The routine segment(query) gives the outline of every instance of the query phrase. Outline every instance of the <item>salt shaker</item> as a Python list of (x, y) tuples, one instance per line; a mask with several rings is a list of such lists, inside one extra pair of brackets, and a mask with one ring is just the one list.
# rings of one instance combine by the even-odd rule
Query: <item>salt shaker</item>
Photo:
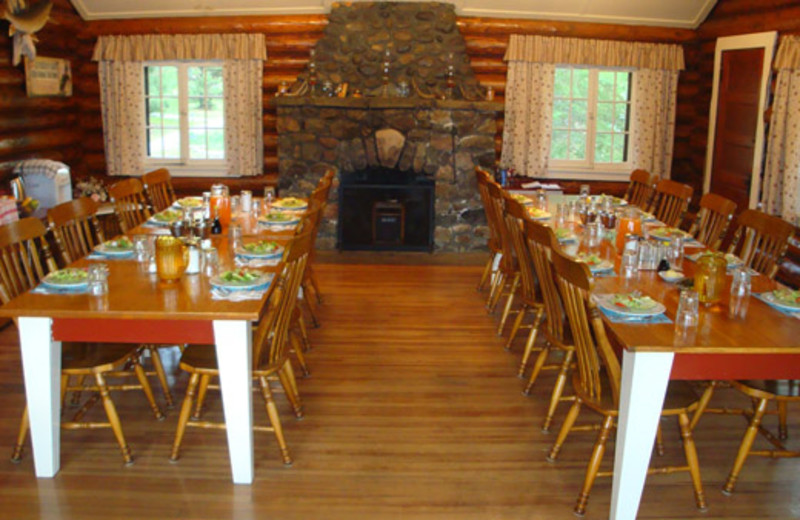
[(751, 294), (751, 274), (747, 267), (741, 266), (733, 270), (732, 276), (731, 289), (729, 303), (729, 317), (732, 319), (744, 319), (747, 313), (749, 301)]

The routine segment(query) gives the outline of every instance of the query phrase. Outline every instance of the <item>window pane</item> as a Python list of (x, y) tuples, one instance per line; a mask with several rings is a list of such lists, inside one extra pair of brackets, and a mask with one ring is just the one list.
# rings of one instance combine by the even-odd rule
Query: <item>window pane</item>
[(224, 128), (225, 124), (224, 113), (224, 104), (222, 99), (210, 99), (210, 107), (207, 113), (207, 126), (210, 128)]
[(595, 144), (595, 161), (607, 163), (611, 161), (611, 142), (612, 138), (611, 134), (604, 134), (600, 133), (596, 135)]
[(631, 73), (625, 72), (616, 72), (616, 99), (620, 101), (629, 101), (629, 85), (631, 77)]
[(614, 104), (614, 132), (625, 132), (628, 128), (628, 104)]
[(174, 66), (165, 66), (163, 67), (158, 67), (161, 69), (162, 95), (169, 96), (178, 96), (178, 69)]
[(222, 67), (206, 67), (206, 95), (211, 96), (223, 96), (223, 82)]
[(149, 157), (158, 158), (163, 158), (162, 133), (160, 129), (148, 129), (147, 134), (147, 148)]
[(206, 128), (206, 111), (204, 108), (204, 98), (191, 98), (189, 101), (189, 128)]
[(613, 104), (609, 103), (598, 103), (597, 108), (597, 123), (596, 130), (602, 132), (607, 132), (612, 130), (613, 122)]
[(566, 131), (556, 130), (553, 134), (551, 142), (551, 158), (564, 160), (568, 159), (569, 132)]
[(555, 100), (553, 107), (553, 128), (565, 128), (569, 127), (569, 112), (570, 102), (567, 100)]
[(623, 134), (619, 134), (614, 136), (612, 155), (613, 162), (625, 162), (627, 159), (627, 148), (625, 145), (627, 139), (627, 135)]
[(615, 73), (612, 71), (598, 71), (598, 100), (603, 101), (609, 101), (613, 100), (614, 92), (614, 81)]
[(189, 133), (189, 148), (190, 158), (195, 159), (207, 159), (206, 148), (206, 130), (191, 130)]
[(555, 72), (554, 95), (557, 98), (566, 98), (570, 96), (570, 88), (571, 76), (570, 69), (564, 68), (557, 68)]
[(589, 73), (589, 69), (573, 69), (573, 92), (572, 94), (573, 98), (588, 98)]
[(208, 130), (208, 159), (225, 159), (224, 131), (222, 130)]
[(152, 126), (161, 126), (163, 122), (161, 111), (161, 102), (160, 98), (151, 98), (147, 100), (147, 125)]
[(145, 68), (146, 70), (146, 74), (147, 80), (146, 85), (147, 91), (146, 89), (147, 94), (154, 95), (159, 95), (160, 90), (159, 67), (153, 67), (149, 66)]
[(202, 67), (188, 67), (188, 88), (189, 96), (205, 96), (205, 87), (204, 76)]
[(163, 101), (163, 114), (162, 114), (164, 126), (174, 127), (177, 128), (180, 126), (179, 103), (177, 98), (164, 98)]
[(180, 158), (180, 130), (168, 128), (164, 130), (164, 158)]
[(569, 153), (569, 158), (573, 160), (586, 160), (586, 132), (573, 132), (570, 134)]
[(576, 129), (580, 129), (582, 130), (587, 128), (588, 112), (588, 103), (585, 101), (573, 101), (571, 105), (571, 119), (572, 123), (571, 128)]

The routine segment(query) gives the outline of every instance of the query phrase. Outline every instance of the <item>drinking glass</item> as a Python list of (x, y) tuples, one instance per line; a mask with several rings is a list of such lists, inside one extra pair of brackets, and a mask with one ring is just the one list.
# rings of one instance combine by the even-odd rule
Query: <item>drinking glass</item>
[(747, 313), (749, 301), (751, 293), (751, 274), (746, 266), (739, 266), (732, 271), (732, 278), (729, 305), (729, 317), (732, 319), (744, 319)]
[(202, 254), (202, 266), (203, 274), (209, 277), (216, 275), (219, 265), (219, 258), (217, 249), (210, 247), (212, 248), (203, 249)]
[(264, 200), (266, 207), (264, 212), (269, 212), (271, 208), (271, 205), (276, 195), (274, 186), (268, 186), (264, 188)]
[(242, 228), (237, 224), (232, 224), (229, 229), (229, 239), (232, 250), (235, 251), (241, 246), (242, 238)]
[(253, 199), (252, 198), (252, 192), (248, 190), (242, 190), (240, 196), (240, 200), (241, 212), (244, 214), (248, 214), (251, 212)]
[(681, 269), (684, 251), (683, 235), (677, 234), (671, 235), (667, 252), (667, 259), (672, 269), (679, 270)]
[(230, 210), (231, 216), (235, 216), (239, 214), (241, 205), (240, 202), (240, 196), (236, 195), (231, 197), (230, 198)]
[(635, 277), (638, 271), (638, 252), (635, 250), (631, 250), (625, 249), (622, 255), (621, 262), (621, 273), (623, 277), (628, 279)]
[(88, 292), (92, 295), (99, 296), (108, 293), (108, 275), (109, 271), (107, 265), (103, 263), (94, 263), (88, 266)]
[(697, 326), (699, 321), (699, 294), (692, 289), (682, 289), (675, 317), (675, 326), (676, 332), (680, 329), (685, 329)]
[(135, 235), (133, 238), (134, 252), (136, 261), (141, 263), (148, 262), (152, 255), (151, 244), (147, 235)]

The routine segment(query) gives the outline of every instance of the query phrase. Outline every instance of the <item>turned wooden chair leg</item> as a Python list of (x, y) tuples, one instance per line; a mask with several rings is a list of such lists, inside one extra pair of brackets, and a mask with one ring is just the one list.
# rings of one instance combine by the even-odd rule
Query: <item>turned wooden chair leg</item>
[(559, 372), (551, 394), (551, 399), (545, 419), (542, 426), (542, 432), (549, 433), (558, 404), (561, 400), (564, 389), (566, 385), (567, 378), (574, 353), (573, 349), (565, 352)]
[(278, 412), (268, 380), (264, 375), (259, 378), (261, 386), (262, 394), (266, 404), (266, 410), (270, 420), (282, 457), (284, 464), (289, 465), (293, 463), (290, 455), (284, 438), (279, 416)]
[(687, 413), (681, 413), (678, 417), (681, 434), (683, 442), (684, 450), (692, 482), (697, 508), (703, 511), (708, 510), (701, 479), (699, 463), (697, 455), (696, 446), (694, 441), (689, 419)]
[(170, 461), (178, 461), (180, 454), (180, 449), (182, 441), (191, 412), (193, 399), (200, 379), (200, 374), (195, 372), (191, 376), (187, 386), (186, 395), (182, 404), (172, 450), (170, 457)]
[(158, 380), (160, 384), (167, 408), (173, 408), (174, 404), (168, 382), (158, 348), (156, 345), (146, 345)]
[(304, 319), (301, 313), (297, 319), (298, 329), (301, 335), (303, 344), (303, 350), (307, 351), (311, 349), (311, 345), (310, 340), (308, 335), (308, 331)]
[(120, 447), (125, 464), (129, 465), (133, 464), (133, 459), (130, 448), (125, 440), (120, 420), (113, 402), (110, 396), (108, 387), (102, 374), (97, 371), (94, 375), (105, 410), (115, 437)]
[(565, 441), (579, 414), (582, 402), (577, 397), (569, 411), (559, 432), (555, 442), (546, 458), (547, 462), (555, 462)]
[(761, 399), (758, 403), (749, 425), (744, 435), (732, 469), (721, 491), (727, 495), (732, 494), (734, 488), (741, 470), (749, 454), (759, 429), (760, 424), (767, 407), (768, 399)]
[(698, 401), (698, 405), (692, 417), (689, 426), (693, 431), (705, 411), (717, 385), (716, 381), (712, 381), (711, 380)]
[(520, 277), (519, 273), (514, 275), (514, 276), (503, 311), (497, 331), (498, 336), (502, 335), (503, 330), (508, 317), (510, 314), (517, 291), (519, 287)]
[(495, 276), (486, 303), (487, 312), (492, 313), (496, 305), (497, 300), (499, 300), (503, 288), (505, 284), (505, 275), (502, 271), (498, 271)]
[(494, 261), (496, 255), (493, 252), (488, 259), (479, 282), (476, 288), (478, 292), (482, 291), (485, 287), (487, 281), (491, 272)]
[(201, 416), (209, 384), (210, 384), (211, 376), (207, 374), (203, 374), (200, 378), (197, 393), (194, 412), (190, 417), (194, 420), (199, 420)]
[(788, 438), (787, 419), (787, 405), (786, 401), (777, 401), (779, 424), (779, 440), (785, 440)]
[(312, 289), (314, 293), (318, 304), (323, 304), (323, 300), (315, 274), (311, 264), (309, 263), (306, 267), (308, 275), (308, 280)]
[[(72, 395), (70, 402), (70, 407), (76, 407), (80, 404), (81, 394), (82, 394), (81, 390), (73, 390)], [(80, 387), (84, 386), (85, 374), (76, 376), (78, 380), (75, 386)]]
[(305, 309), (309, 316), (313, 327), (317, 328), (320, 326), (311, 303), (305, 290), (303, 292), (303, 297), (298, 299), (299, 304)]
[(533, 350), (541, 322), (544, 315), (544, 307), (540, 307), (537, 311), (526, 341), (525, 347), (518, 372), (518, 377), (522, 378), (526, 369), (529, 358)]
[(540, 352), (535, 361), (527, 384), (523, 392), (524, 395), (529, 395), (549, 355), (550, 351), (550, 345), (545, 345)]
[(655, 443), (656, 453), (659, 456), (663, 456), (665, 452), (664, 448), (663, 437), (663, 430), (661, 422), (659, 421), (657, 428)]
[(10, 460), (14, 463), (18, 463), (21, 461), (24, 450), (24, 445), (27, 438), (27, 434), (29, 427), (28, 407), (26, 405), (22, 414), (16, 443)]
[(297, 418), (299, 419), (304, 416), (303, 408), (301, 399), (300, 399), (294, 374), (291, 367), (291, 363), (287, 360), (283, 367), (278, 372), (278, 376), (282, 386), (283, 386), (286, 396), (290, 403)]
[(605, 452), (605, 446), (611, 430), (613, 426), (613, 416), (606, 416), (594, 447), (587, 470), (585, 480), (574, 509), (574, 513), (580, 516), (584, 515), (589, 496), (598, 472)]
[(289, 334), (293, 352), (295, 353), (295, 355), (304, 377), (310, 376), (310, 371), (306, 363), (304, 356), (301, 342), (298, 339), (296, 331), (295, 333), (290, 332)]
[(508, 338), (504, 347), (505, 350), (510, 350), (513, 342), (517, 335), (521, 326), (522, 322), (527, 314), (529, 307), (524, 303), (523, 303), (515, 319), (512, 324), (512, 328), (509, 334)]
[(150, 385), (144, 370), (138, 359), (134, 357), (133, 360), (133, 367), (137, 378), (154, 415), (157, 420), (164, 420), (164, 415), (156, 402)]

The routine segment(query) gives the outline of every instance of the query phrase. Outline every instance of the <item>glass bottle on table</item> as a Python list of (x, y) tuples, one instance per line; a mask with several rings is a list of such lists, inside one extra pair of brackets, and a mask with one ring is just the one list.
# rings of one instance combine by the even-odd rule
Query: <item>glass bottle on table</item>
[(230, 196), (228, 187), (222, 184), (215, 184), (211, 186), (210, 205), (212, 213), (213, 215), (216, 210), (216, 216), (219, 220), (221, 225), (226, 228), (230, 224), (231, 216)]

